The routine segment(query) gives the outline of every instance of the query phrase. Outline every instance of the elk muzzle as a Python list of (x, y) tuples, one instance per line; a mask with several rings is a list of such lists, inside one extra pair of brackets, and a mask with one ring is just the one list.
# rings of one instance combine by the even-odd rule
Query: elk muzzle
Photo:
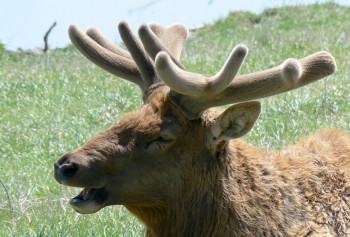
[(89, 166), (87, 161), (88, 157), (78, 154), (74, 152), (69, 152), (62, 156), (59, 160), (54, 163), (54, 168), (55, 178), (58, 183), (69, 186), (80, 187), (84, 189), (69, 201), (74, 210), (82, 214), (88, 214), (96, 212), (102, 208), (107, 205), (109, 194), (105, 186), (103, 178), (99, 177), (94, 170)]

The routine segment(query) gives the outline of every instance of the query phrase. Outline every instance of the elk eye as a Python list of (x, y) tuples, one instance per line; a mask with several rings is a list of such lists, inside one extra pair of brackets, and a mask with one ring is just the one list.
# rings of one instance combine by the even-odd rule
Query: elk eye
[(146, 142), (145, 149), (150, 151), (157, 150), (162, 150), (166, 148), (174, 142), (174, 138), (167, 136), (160, 136), (158, 138), (147, 143)]

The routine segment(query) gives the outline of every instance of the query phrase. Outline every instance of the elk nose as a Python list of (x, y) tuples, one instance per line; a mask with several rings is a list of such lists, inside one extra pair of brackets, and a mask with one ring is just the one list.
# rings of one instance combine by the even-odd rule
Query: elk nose
[(78, 170), (78, 166), (76, 164), (72, 163), (64, 163), (61, 165), (60, 165), (56, 162), (55, 161), (54, 168), (55, 174), (55, 178), (57, 182), (61, 183), (74, 177), (76, 174)]

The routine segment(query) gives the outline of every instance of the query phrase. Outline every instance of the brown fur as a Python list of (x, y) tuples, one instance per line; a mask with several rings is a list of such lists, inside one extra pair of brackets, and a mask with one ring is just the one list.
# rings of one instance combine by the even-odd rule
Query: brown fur
[[(350, 170), (350, 139), (348, 135), (335, 129), (328, 129), (310, 136), (282, 153), (265, 151), (247, 144), (241, 140), (232, 141), (222, 147), (220, 152), (215, 160), (220, 162), (210, 165), (211, 169), (205, 170), (192, 169), (185, 181), (191, 183), (184, 190), (180, 191), (168, 211), (175, 211), (174, 216), (168, 215), (159, 216), (157, 212), (153, 214), (162, 220), (157, 224), (148, 224), (148, 219), (153, 217), (152, 213), (148, 213), (148, 209), (140, 210), (133, 207), (126, 207), (149, 226), (148, 236), (346, 236), (350, 228), (350, 187), (348, 170)], [(148, 217), (144, 217), (146, 212)]]
[[(343, 236), (349, 233), (349, 179), (350, 139), (348, 135), (336, 130), (327, 130), (309, 137), (283, 152), (272, 152), (253, 147), (238, 139), (246, 134), (253, 126), (261, 110), (260, 103), (252, 100), (296, 89), (333, 73), (336, 68), (334, 57), (327, 52), (318, 52), (299, 60), (289, 59), (280, 65), (263, 71), (236, 76), (248, 50), (245, 45), (236, 45), (222, 69), (214, 76), (206, 76), (186, 71), (179, 61), (182, 48), (189, 32), (185, 26), (177, 24), (167, 27), (156, 24), (147, 24), (140, 26), (138, 33), (140, 40), (134, 35), (126, 22), (121, 22), (118, 27), (120, 34), (129, 52), (111, 43), (96, 28), (89, 28), (86, 34), (73, 24), (69, 29), (69, 35), (74, 45), (89, 59), (106, 70), (138, 85), (143, 93), (144, 106), (139, 110), (129, 114), (79, 148), (67, 153), (55, 163), (55, 177), (58, 182), (67, 185), (85, 188), (70, 203), (77, 212), (84, 214), (93, 213), (108, 205), (124, 205), (146, 225), (148, 237), (170, 236)], [(245, 101), (251, 101), (231, 106), (222, 113), (210, 108)]]
[(228, 164), (225, 192), (232, 209), (236, 213), (238, 221), (243, 228), (236, 232), (237, 236), (245, 235), (256, 236), (313, 236), (318, 234), (322, 236), (345, 236), (350, 229), (349, 217), (350, 190), (348, 169), (350, 169), (350, 139), (348, 135), (335, 129), (329, 129), (317, 133), (304, 139), (294, 146), (281, 153), (273, 153), (257, 149), (240, 141), (232, 141), (225, 150)]
[[(140, 110), (127, 115), (110, 128), (89, 141), (80, 148), (66, 154), (56, 163), (61, 165), (74, 163), (80, 167), (74, 177), (61, 182), (71, 186), (104, 188), (108, 193), (108, 199), (103, 203), (97, 203), (98, 207), (82, 212), (89, 213), (97, 211), (105, 206), (119, 204), (123, 205), (146, 225), (148, 237), (167, 236), (337, 236), (350, 236), (350, 185), (349, 181), (350, 159), (350, 138), (348, 134), (334, 129), (324, 130), (306, 138), (282, 152), (273, 152), (254, 147), (239, 139), (223, 141), (214, 146), (208, 142), (208, 129), (218, 116), (218, 111), (208, 110), (198, 120), (188, 120), (168, 99), (168, 88), (164, 86), (158, 88), (148, 97), (148, 101)], [(170, 136), (174, 141), (157, 144), (153, 149), (148, 142), (158, 138), (160, 134)], [(146, 142), (146, 148), (151, 150), (144, 151)]]

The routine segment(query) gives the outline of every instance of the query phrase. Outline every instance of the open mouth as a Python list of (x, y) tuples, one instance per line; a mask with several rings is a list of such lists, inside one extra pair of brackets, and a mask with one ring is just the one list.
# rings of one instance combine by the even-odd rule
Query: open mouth
[(106, 202), (108, 196), (108, 192), (103, 188), (84, 188), (78, 195), (71, 199), (69, 203), (73, 208), (76, 211), (82, 214), (88, 214), (96, 212), (105, 206), (104, 202)]
[(80, 205), (85, 202), (91, 201), (94, 197), (97, 189), (89, 188), (84, 188), (78, 195), (70, 200), (70, 204), (73, 205)]

